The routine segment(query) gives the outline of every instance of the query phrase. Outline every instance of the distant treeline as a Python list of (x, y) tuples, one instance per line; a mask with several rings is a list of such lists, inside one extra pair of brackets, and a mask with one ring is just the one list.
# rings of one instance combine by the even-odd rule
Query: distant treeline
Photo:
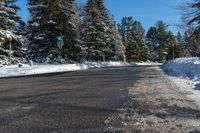
[[(53, 0), (49, 1), (39, 0), (28, 0), (28, 9), (30, 13), (30, 18), (26, 24), (22, 19), (21, 16), (17, 15), (17, 11), (21, 9), (16, 4), (16, 0), (0, 0), (0, 64), (6, 64), (9, 60), (13, 63), (17, 63), (21, 60), (32, 60), (39, 63), (64, 63), (86, 61), (127, 61), (129, 62), (138, 61), (136, 62), (149, 60), (153, 61), (164, 62), (168, 60), (185, 56), (200, 56), (199, 17), (200, 12), (199, 8), (200, 2), (195, 1), (191, 3), (187, 3), (186, 8), (196, 10), (194, 17), (187, 17), (185, 10), (183, 16), (185, 32), (178, 32), (175, 34), (168, 30), (168, 24), (160, 20), (153, 26), (149, 28), (146, 32), (139, 21), (133, 19), (133, 17), (123, 17), (120, 23), (116, 24), (112, 15), (106, 7), (103, 0), (90, 0), (85, 4), (75, 2), (75, 0)], [(64, 46), (60, 48), (58, 46), (58, 37), (63, 37)]]

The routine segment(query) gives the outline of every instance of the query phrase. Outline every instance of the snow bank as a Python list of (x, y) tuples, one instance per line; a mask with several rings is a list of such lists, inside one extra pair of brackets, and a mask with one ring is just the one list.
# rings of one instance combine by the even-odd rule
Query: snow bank
[(164, 65), (164, 70), (165, 68), (168, 72), (174, 76), (182, 77), (183, 78), (187, 78), (193, 80), (200, 80), (200, 58), (196, 57), (193, 57), (189, 58), (180, 58), (173, 61), (170, 61)]
[(58, 72), (74, 71), (81, 70), (86, 70), (92, 68), (101, 68), (106, 67), (123, 66), (129, 66), (130, 64), (122, 62), (84, 62), (86, 63), (76, 64), (70, 64), (56, 65), (52, 65), (42, 64), (30, 66), (28, 65), (22, 65), (22, 67), (18, 67), (17, 65), (10, 66), (6, 66), (0, 67), (0, 77), (18, 76), (28, 75), (39, 74), (49, 73)]
[(162, 65), (162, 63), (154, 62), (149, 61), (145, 62), (141, 62), (135, 64), (137, 65), (142, 66), (147, 66), (158, 65)]
[(181, 90), (186, 93), (189, 98), (195, 101), (195, 102), (200, 108), (200, 58), (196, 57), (191, 57), (189, 58), (180, 58), (173, 61), (170, 61), (164, 65), (163, 64), (163, 69), (169, 74), (168, 79), (176, 84), (180, 89)]
[(200, 109), (200, 88), (199, 90), (200, 85), (199, 87), (200, 83), (199, 85), (200, 82), (192, 80), (186, 79), (181, 78), (172, 76), (168, 76), (168, 79), (178, 86), (182, 92), (184, 92), (187, 96), (188, 97), (194, 101)]

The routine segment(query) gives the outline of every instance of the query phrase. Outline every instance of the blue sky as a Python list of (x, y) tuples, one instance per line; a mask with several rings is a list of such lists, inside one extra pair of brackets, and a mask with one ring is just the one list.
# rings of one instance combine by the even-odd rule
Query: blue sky
[[(181, 12), (175, 9), (179, 4), (183, 2), (183, 0), (105, 0), (105, 3), (107, 7), (114, 16), (115, 20), (120, 23), (121, 18), (125, 16), (132, 16), (135, 20), (139, 20), (143, 25), (146, 30), (150, 27), (154, 25), (156, 21), (160, 20), (164, 21), (170, 25), (169, 29), (176, 33), (178, 29), (177, 30), (176, 24), (180, 24), (180, 20)], [(23, 9), (18, 13), (23, 17), (24, 20), (28, 20), (29, 17), (26, 5), (26, 0), (18, 0), (17, 4)], [(86, 0), (77, 0), (82, 2), (86, 2)]]

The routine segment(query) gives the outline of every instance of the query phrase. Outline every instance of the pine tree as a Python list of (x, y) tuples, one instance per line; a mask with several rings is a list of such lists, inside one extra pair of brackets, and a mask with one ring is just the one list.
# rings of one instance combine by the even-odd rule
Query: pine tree
[(184, 32), (183, 41), (183, 48), (184, 56), (200, 56), (200, 44), (199, 46), (200, 40), (200, 34), (198, 34), (194, 33), (194, 27), (190, 26), (188, 26), (186, 31)]
[(146, 61), (147, 59), (147, 47), (145, 45), (145, 38), (144, 34), (145, 32), (140, 22), (136, 21), (135, 21), (132, 26), (132, 32), (131, 30), (130, 35), (128, 39), (128, 43), (127, 50), (126, 48), (128, 55), (127, 53), (127, 57), (128, 61), (137, 61), (135, 62), (142, 61)]
[(8, 28), (13, 34), (17, 36), (18, 40), (12, 41), (12, 45), (13, 55), (17, 57), (21, 57), (22, 55), (22, 50), (21, 52), (22, 45), (24, 38), (23, 34), (20, 31), (22, 27), (20, 26), (25, 25), (26, 25), (25, 23), (19, 15), (17, 15), (17, 11), (20, 10), (21, 10), (16, 4), (17, 0), (6, 0), (5, 2), (5, 6), (9, 8), (10, 9), (7, 13), (7, 17), (10, 21), (10, 27)]
[(160, 62), (164, 62), (166, 59), (168, 48), (169, 47), (168, 40), (168, 30), (167, 32), (168, 25), (162, 21), (159, 21), (156, 23), (157, 31), (158, 47), (158, 52), (159, 56), (158, 61)]
[(194, 0), (190, 2), (185, 2), (185, 3), (182, 9), (184, 12), (182, 18), (182, 19), (184, 23), (184, 28), (186, 29), (187, 35), (187, 55), (190, 56), (199, 56), (200, 54), (200, 45), (199, 47), (200, 42), (199, 38), (200, 32), (200, 0)]
[[(167, 60), (172, 60), (173, 59), (180, 58), (182, 55), (181, 43), (179, 41), (181, 40), (177, 40), (181, 38), (176, 39), (176, 38), (173, 34), (172, 32), (168, 32), (168, 37), (169, 43), (168, 41), (169, 48), (168, 49)], [(178, 36), (180, 37), (180, 33)]]
[(9, 22), (7, 17), (6, 16), (7, 13), (9, 9), (6, 7), (5, 6), (5, 0), (0, 0), (0, 23), (1, 21), (0, 25), (0, 29), (3, 30), (7, 30), (8, 28), (7, 27), (9, 26), (8, 22)]
[(181, 33), (182, 32), (178, 32), (176, 37), (177, 43), (180, 47), (181, 51), (181, 55), (182, 57), (186, 56), (186, 47), (184, 43), (184, 39)]
[[(77, 13), (77, 5), (75, 4), (75, 0), (68, 0), (70, 1), (66, 2), (67, 7), (65, 10), (65, 6), (63, 6), (64, 10), (65, 11), (61, 11), (61, 13), (57, 15), (61, 15), (61, 17), (63, 12), (64, 12), (64, 18), (65, 18), (62, 22), (62, 26), (60, 27), (64, 27), (63, 30), (65, 31), (62, 31), (64, 36), (65, 36), (65, 41), (64, 50), (63, 52), (65, 56), (66, 57), (71, 60), (74, 61), (79, 61), (81, 56), (80, 53), (82, 48), (80, 38), (79, 26), (81, 25), (81, 21)], [(58, 19), (57, 21), (59, 24), (60, 20), (60, 19)]]
[(189, 14), (189, 18), (190, 20), (188, 24), (193, 26), (194, 27), (194, 31), (190, 38), (191, 48), (192, 51), (191, 52), (192, 55), (195, 56), (200, 56), (200, 44), (199, 46), (200, 42), (200, 0), (194, 0), (194, 2), (191, 2), (189, 5), (190, 9), (192, 10)]
[(24, 24), (24, 22), (23, 22), (21, 17), (17, 15), (17, 11), (22, 9), (19, 8), (21, 7), (18, 7), (16, 4), (17, 0), (5, 0), (5, 7), (8, 7), (6, 8), (11, 9), (7, 11), (7, 15), (6, 16), (10, 21), (10, 25), (9, 29), (16, 30), (16, 29), (20, 24)]
[(0, 31), (1, 29), (0, 36), (0, 47), (2, 45), (5, 40), (5, 36), (4, 38), (2, 31), (4, 30), (7, 30), (8, 24), (7, 25), (8, 21), (8, 18), (6, 17), (7, 11), (8, 10), (5, 6), (5, 0), (0, 0), (0, 23), (1, 21), (0, 26)]
[[(74, 1), (74, 0), (65, 1), (65, 0), (44, 1), (40, 0), (29, 0), (29, 10), (31, 14), (31, 19), (29, 22), (29, 26), (30, 32), (29, 39), (30, 41), (28, 54), (29, 58), (35, 61), (40, 62), (44, 62), (46, 61), (50, 63), (59, 62), (60, 62), (60, 58), (64, 58), (66, 62), (71, 60), (74, 61), (76, 60), (80, 50), (80, 44), (79, 46), (77, 23), (75, 23), (79, 21), (78, 15), (76, 13), (76, 7)], [(62, 50), (58, 49), (57, 43), (57, 39), (55, 39), (59, 36), (64, 36), (64, 44), (65, 44)]]
[(150, 27), (148, 31), (147, 30), (146, 39), (146, 45), (147, 45), (149, 50), (149, 54), (148, 55), (150, 60), (153, 61), (158, 61), (158, 57), (159, 59), (158, 54), (159, 56), (158, 51), (158, 45), (157, 32), (157, 28), (155, 27)]
[(167, 58), (167, 60), (170, 60), (182, 57), (181, 55), (182, 51), (181, 46), (178, 44), (174, 44), (176, 45), (171, 45), (169, 48)]
[(133, 23), (134, 23), (134, 21), (132, 17), (123, 17), (120, 24), (118, 24), (118, 28), (120, 33), (122, 37), (123, 44), (126, 46), (128, 45), (128, 38), (129, 38)]
[(96, 2), (98, 10), (101, 15), (101, 20), (104, 24), (104, 28), (105, 32), (104, 31), (104, 36), (101, 37), (105, 40), (105, 42), (107, 45), (107, 50), (104, 50), (105, 55), (105, 59), (108, 60), (112, 60), (114, 55), (114, 53), (113, 48), (116, 46), (112, 45), (113, 40), (115, 40), (116, 35), (115, 35), (116, 33), (113, 28), (114, 27), (115, 27), (114, 17), (112, 16), (106, 7), (103, 0), (95, 0), (98, 2)]
[(129, 62), (134, 61), (146, 61), (147, 59), (147, 52), (148, 50), (145, 43), (145, 36), (144, 34), (145, 32), (140, 22), (138, 21), (134, 21), (132, 17), (125, 17), (121, 19), (121, 24), (118, 24), (118, 26), (120, 33), (122, 37), (123, 42), (126, 48), (126, 55), (127, 59)]
[(180, 32), (178, 31), (176, 38), (179, 44), (180, 43), (181, 45), (182, 41), (182, 36)]
[(200, 32), (200, 0), (194, 0), (190, 2), (188, 2), (187, 1), (186, 6), (185, 9), (186, 7), (186, 12), (183, 16), (183, 18), (187, 21), (189, 25), (193, 25), (194, 26), (195, 24), (195, 29), (194, 34), (199, 34)]
[(197, 33), (193, 34), (194, 35), (190, 36), (189, 41), (189, 45), (190, 55), (195, 56), (196, 56), (200, 57), (200, 44), (199, 46), (200, 42), (200, 34), (195, 34)]
[(114, 51), (114, 54), (115, 60), (119, 61), (123, 61), (126, 62), (125, 47), (122, 41), (122, 38), (120, 34), (119, 33), (118, 29), (116, 25), (113, 25), (112, 32), (113, 30), (113, 35), (112, 44), (114, 49), (111, 51)]
[(184, 56), (187, 56), (185, 57), (190, 56), (191, 56), (190, 51), (190, 39), (188, 34), (185, 30), (183, 38), (184, 52)]
[(17, 11), (21, 9), (15, 4), (17, 0), (1, 0), (0, 3), (1, 8), (0, 9), (0, 19), (1, 21), (0, 28), (6, 30), (12, 30), (12, 32), (14, 28), (15, 29), (19, 23), (23, 22), (21, 18), (21, 16), (20, 18), (17, 14)]
[(112, 22), (109, 16), (109, 14), (102, 0), (89, 0), (86, 6), (86, 14), (83, 19), (84, 23), (83, 30), (84, 36), (85, 48), (87, 52), (87, 60), (91, 60), (96, 61), (100, 60), (102, 61), (109, 60), (112, 58), (113, 54), (112, 48), (113, 46), (111, 44), (112, 40), (111, 36), (112, 34), (112, 30), (110, 30), (112, 25)]
[(151, 27), (147, 33), (147, 42), (149, 47), (150, 45), (150, 49), (152, 56), (150, 57), (154, 60), (152, 61), (164, 62), (166, 59), (167, 54), (169, 46), (169, 41), (170, 41), (168, 37), (168, 30), (167, 32), (168, 25), (162, 21), (158, 21), (155, 25), (155, 27)]
[(148, 48), (149, 46), (150, 55), (150, 59), (154, 61), (163, 62), (165, 62), (166, 61), (170, 46), (171, 48), (172, 46), (172, 44), (176, 45), (176, 39), (173, 34), (172, 36), (170, 31), (169, 33), (168, 29), (167, 31), (168, 25), (162, 21), (158, 21), (155, 25), (155, 27), (151, 27), (148, 31), (146, 36), (147, 42)]
[(7, 52), (11, 50), (12, 52), (12, 58), (14, 64), (16, 61), (14, 57), (21, 57), (21, 50), (22, 42), (22, 38), (18, 35), (19, 25), (23, 23), (22, 18), (17, 15), (17, 11), (21, 9), (17, 6), (16, 5), (16, 0), (1, 0), (0, 3), (0, 22), (1, 20), (0, 27), (0, 52), (2, 56), (2, 59), (6, 60), (6, 55), (8, 58), (8, 54)]
[[(96, 5), (95, 0), (89, 0), (86, 6), (86, 9), (85, 14), (83, 18), (83, 28), (82, 32), (84, 43), (84, 48), (86, 52), (86, 60), (102, 60), (103, 57), (101, 55), (103, 54), (102, 51), (98, 50), (102, 47), (103, 44), (98, 42), (102, 41), (100, 37), (99, 39), (100, 34), (99, 36), (100, 27), (98, 30), (97, 27), (97, 26), (101, 24), (99, 24), (98, 15), (98, 11)], [(103, 27), (101, 27), (101, 32), (103, 32)]]
[[(28, 38), (30, 42), (28, 46), (28, 50), (27, 52), (28, 58), (34, 61), (39, 62), (44, 62), (46, 57), (48, 56), (50, 47), (51, 45), (55, 46), (55, 43), (57, 42), (54, 41), (54, 45), (52, 44), (51, 43), (51, 39), (55, 40), (54, 39), (54, 37), (50, 36), (52, 32), (53, 26), (55, 29), (55, 22), (51, 21), (52, 22), (48, 24), (48, 18), (47, 14), (48, 8), (47, 2), (40, 0), (29, 0), (28, 2), (29, 10), (31, 17), (31, 18), (28, 23), (28, 25), (30, 33), (28, 36)], [(52, 28), (49, 28), (50, 27)]]

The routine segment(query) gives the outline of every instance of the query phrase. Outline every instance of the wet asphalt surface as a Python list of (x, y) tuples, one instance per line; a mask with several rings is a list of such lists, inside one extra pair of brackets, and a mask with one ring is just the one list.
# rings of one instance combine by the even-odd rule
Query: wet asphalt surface
[[(39, 75), (22, 77), (8, 78), (0, 78), (0, 133), (55, 133), (88, 132), (109, 132), (109, 126), (120, 128), (122, 126), (120, 120), (116, 119), (112, 121), (109, 125), (105, 122), (107, 118), (119, 113), (117, 109), (121, 108), (129, 100), (127, 88), (133, 86), (135, 81), (138, 80), (138, 70), (145, 68), (143, 67), (123, 67), (119, 68), (114, 68), (96, 69), (85, 71), (70, 72)], [(111, 132), (115, 132), (113, 128)]]
[(0, 78), (0, 133), (200, 133), (200, 110), (193, 101), (188, 98), (189, 93), (186, 91), (182, 91), (170, 81), (167, 79), (165, 74), (156, 66), (134, 66), (132, 67), (122, 67), (98, 69), (83, 71), (37, 75), (11, 78)]

